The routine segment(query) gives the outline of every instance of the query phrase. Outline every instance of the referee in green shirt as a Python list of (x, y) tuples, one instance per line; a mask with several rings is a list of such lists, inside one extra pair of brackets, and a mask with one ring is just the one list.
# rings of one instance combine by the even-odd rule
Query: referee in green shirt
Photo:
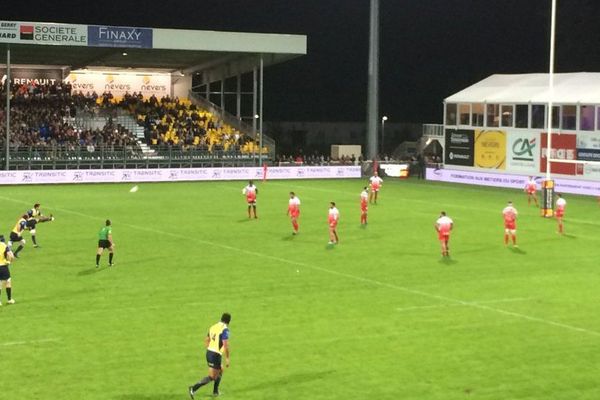
[(96, 268), (98, 268), (101, 255), (105, 249), (109, 249), (109, 267), (113, 267), (113, 263), (114, 243), (112, 237), (112, 230), (111, 221), (107, 219), (104, 227), (100, 231), (98, 235), (99, 237), (97, 252), (96, 257)]

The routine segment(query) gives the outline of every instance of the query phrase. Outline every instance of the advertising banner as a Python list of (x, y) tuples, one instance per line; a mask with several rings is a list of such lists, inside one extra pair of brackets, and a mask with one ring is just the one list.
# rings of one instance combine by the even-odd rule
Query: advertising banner
[(600, 149), (600, 134), (592, 132), (581, 132), (577, 134), (577, 148), (584, 149)]
[(13, 43), (18, 41), (19, 31), (19, 27), (17, 22), (0, 21), (0, 42), (9, 42)]
[[(483, 172), (470, 170), (464, 171), (448, 169), (442, 169), (426, 168), (426, 180), (476, 185), (489, 186), (508, 188), (513, 188), (522, 190), (528, 180), (528, 175), (517, 175), (501, 173)], [(568, 193), (585, 195), (600, 196), (600, 181), (588, 181), (562, 178), (554, 179), (555, 191), (561, 193)], [(535, 177), (537, 182), (542, 182), (542, 177)]]
[(576, 153), (577, 155), (577, 160), (590, 161), (600, 161), (600, 149), (582, 149), (578, 148)]
[(0, 21), (0, 42), (28, 44), (58, 45), (73, 46), (87, 46), (87, 25), (61, 24), (6, 21)]
[(386, 176), (393, 177), (407, 177), (409, 169), (409, 164), (379, 164), (379, 168), (383, 170)]
[(105, 91), (111, 91), (113, 95), (118, 97), (122, 96), (126, 93), (132, 94), (136, 92), (148, 97), (154, 95), (159, 98), (170, 95), (171, 87), (171, 78), (170, 74), (118, 73), (86, 71), (78, 71), (73, 71), (65, 80), (71, 83), (72, 87), (72, 91), (77, 92), (82, 91), (83, 93), (95, 91), (99, 95)]
[[(551, 159), (577, 160), (576, 156), (577, 138), (575, 134), (557, 134), (553, 133), (552, 136)], [(551, 162), (551, 173), (570, 175), (575, 175), (577, 172), (577, 165), (569, 163)], [(547, 133), (541, 133), (541, 140), (540, 172), (545, 173), (546, 169), (547, 143)]]
[(474, 164), (474, 130), (458, 129), (446, 129), (445, 134), (445, 163), (450, 165), (473, 166)]
[(596, 164), (584, 164), (582, 168), (583, 170), (583, 176), (587, 179), (593, 179), (600, 180), (600, 165)]
[(504, 131), (492, 130), (476, 130), (475, 133), (474, 156), (475, 161), (474, 166), (479, 168), (496, 169), (504, 170), (506, 165), (506, 134)]
[(111, 26), (96, 26), (92, 25), (88, 27), (88, 46), (108, 47), (137, 48), (152, 48), (153, 42), (153, 30), (149, 28), (119, 27)]
[(508, 134), (507, 147), (507, 169), (511, 171), (522, 172), (533, 174), (537, 173), (539, 170), (539, 133), (521, 132), (511, 132)]
[[(33, 84), (36, 85), (50, 85), (58, 83), (62, 81), (62, 69), (45, 69), (23, 68), (11, 68), (11, 81), (15, 84), (20, 85), (24, 84), (29, 85)], [(3, 84), (6, 78), (6, 68), (0, 68), (0, 74)]]
[[(134, 169), (112, 170), (60, 170), (38, 171), (0, 171), (0, 184), (7, 185), (35, 184), (101, 183), (142, 182), (196, 181), (246, 180), (263, 178), (263, 167), (241, 168), (192, 168), (170, 169)], [(361, 178), (361, 166), (323, 166), (321, 167), (272, 167), (268, 169), (268, 179), (317, 179), (340, 178)]]

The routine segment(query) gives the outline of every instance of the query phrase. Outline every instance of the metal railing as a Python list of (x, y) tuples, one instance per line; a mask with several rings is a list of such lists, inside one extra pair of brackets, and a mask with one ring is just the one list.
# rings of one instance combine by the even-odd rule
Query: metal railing
[(426, 137), (444, 137), (444, 126), (441, 124), (423, 124), (422, 131), (423, 136)]
[[(251, 154), (244, 154), (238, 151), (210, 151), (194, 148), (185, 148), (178, 146), (155, 146), (156, 154), (150, 155), (143, 154), (139, 148), (134, 146), (101, 146), (97, 147), (75, 146), (37, 146), (29, 147), (10, 148), (10, 170), (54, 170), (77, 169), (164, 168), (236, 167), (254, 166), (255, 162)], [(1, 154), (0, 161), (2, 167), (6, 165), (5, 155)]]
[[(190, 98), (197, 104), (208, 111), (221, 117), (224, 123), (233, 127), (248, 137), (254, 138), (254, 130), (251, 124), (247, 123), (228, 112), (223, 110), (217, 105), (211, 102), (196, 92), (190, 91)], [(276, 141), (269, 136), (262, 134), (263, 146), (268, 147), (269, 157), (273, 159), (275, 157), (276, 149)]]

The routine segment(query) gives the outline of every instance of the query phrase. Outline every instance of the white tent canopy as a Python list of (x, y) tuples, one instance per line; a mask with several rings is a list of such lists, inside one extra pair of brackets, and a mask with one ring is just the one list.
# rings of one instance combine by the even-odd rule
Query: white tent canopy
[(535, 74), (517, 74), (511, 75), (495, 74), (445, 99), (445, 103), (546, 103), (550, 102), (561, 104), (600, 104), (600, 73), (579, 72), (577, 73), (560, 73), (554, 74), (554, 94), (550, 100), (549, 81), (548, 74), (541, 73)]

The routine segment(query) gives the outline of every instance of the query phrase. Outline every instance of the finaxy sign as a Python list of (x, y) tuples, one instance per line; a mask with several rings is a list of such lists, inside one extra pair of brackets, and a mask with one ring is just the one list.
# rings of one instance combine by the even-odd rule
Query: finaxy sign
[(495, 130), (475, 130), (475, 166), (481, 168), (505, 170), (506, 165), (506, 132)]

